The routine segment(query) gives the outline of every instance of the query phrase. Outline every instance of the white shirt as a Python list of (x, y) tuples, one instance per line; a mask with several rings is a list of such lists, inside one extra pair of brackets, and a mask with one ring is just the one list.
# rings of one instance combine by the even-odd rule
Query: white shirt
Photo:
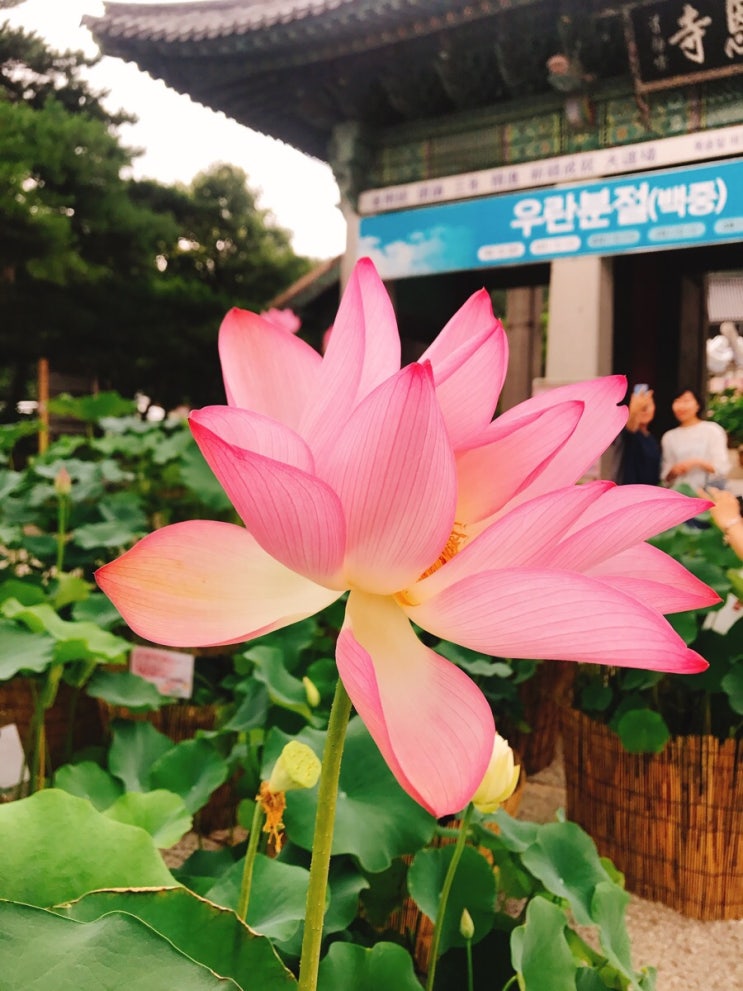
[[(714, 475), (727, 477), (730, 470), (730, 462), (727, 445), (727, 433), (720, 425), (712, 421), (701, 421), (690, 426), (680, 426), (667, 431), (661, 439), (662, 455), (661, 480), (665, 480), (669, 470), (674, 464), (692, 459), (700, 459), (711, 463), (714, 467)], [(690, 485), (694, 490), (705, 486), (711, 479), (711, 474), (698, 466), (688, 472), (675, 478), (671, 484), (674, 488), (683, 483)]]

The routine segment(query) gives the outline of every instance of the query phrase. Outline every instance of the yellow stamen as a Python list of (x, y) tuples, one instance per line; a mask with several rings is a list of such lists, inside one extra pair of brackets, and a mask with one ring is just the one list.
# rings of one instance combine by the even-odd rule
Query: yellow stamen
[(425, 578), (432, 574), (449, 561), (458, 551), (466, 536), (463, 525), (456, 523), (445, 545), (436, 561), (420, 575), (418, 580)]
[(257, 797), (266, 816), (266, 820), (262, 830), (269, 834), (269, 839), (273, 840), (275, 851), (280, 852), (282, 844), (282, 833), (284, 829), (283, 816), (286, 806), (286, 800), (284, 791), (272, 791), (268, 782), (264, 781), (260, 786), (260, 791)]
[[(453, 529), (444, 547), (435, 562), (420, 575), (416, 581), (420, 581), (434, 573), (454, 557), (461, 547), (467, 536), (464, 525), (455, 522)], [(413, 594), (412, 588), (400, 590), (393, 598), (403, 607), (419, 605), (419, 601)]]

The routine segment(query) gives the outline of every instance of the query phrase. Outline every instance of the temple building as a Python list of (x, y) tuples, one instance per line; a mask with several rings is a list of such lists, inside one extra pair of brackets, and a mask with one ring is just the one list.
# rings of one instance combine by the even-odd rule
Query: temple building
[(104, 53), (130, 61), (195, 100), (330, 164), (338, 182), (349, 233), (342, 274), (362, 255), (373, 257), (393, 296), (409, 357), (414, 357), (470, 292), (485, 284), (510, 336), (511, 364), (503, 401), (506, 407), (549, 385), (615, 372), (655, 386), (659, 427), (669, 426), (671, 393), (681, 383), (705, 384), (705, 344), (710, 333), (709, 282), (743, 281), (743, 5), (735, 0), (470, 0), (214, 0), (163, 4), (106, 3), (102, 17), (85, 19)]

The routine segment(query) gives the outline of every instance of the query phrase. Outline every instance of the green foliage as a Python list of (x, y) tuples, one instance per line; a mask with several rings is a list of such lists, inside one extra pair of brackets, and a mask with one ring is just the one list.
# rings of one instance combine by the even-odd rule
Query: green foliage
[(617, 733), (626, 749), (633, 753), (659, 753), (672, 736), (714, 734), (718, 739), (739, 738), (743, 732), (743, 702), (741, 698), (743, 679), (743, 622), (735, 604), (743, 590), (738, 557), (724, 545), (716, 528), (694, 529), (681, 525), (651, 541), (720, 594), (722, 605), (668, 617), (671, 624), (688, 645), (710, 662), (707, 671), (694, 675), (663, 674), (653, 671), (586, 665), (579, 665), (575, 686), (574, 704), (593, 718), (606, 723)]
[(94, 892), (56, 911), (82, 922), (91, 922), (112, 912), (124, 912), (141, 920), (190, 957), (209, 967), (215, 972), (232, 979), (242, 988), (259, 988), (263, 991), (283, 991), (295, 983), (289, 971), (282, 967), (268, 939), (255, 933), (237, 919), (233, 913), (194, 895), (182, 887), (152, 891)]
[(25, 799), (0, 805), (0, 829), (4, 838), (0, 850), (0, 897), (43, 907), (48, 907), (80, 896), (91, 890), (105, 887), (152, 886), (173, 885), (174, 880), (147, 834), (140, 829), (116, 822), (99, 813), (89, 802), (56, 789), (48, 789)]
[(730, 443), (736, 445), (743, 443), (743, 396), (734, 389), (730, 388), (711, 395), (708, 404), (709, 418), (721, 425), (728, 435)]
[(182, 991), (237, 991), (238, 985), (231, 980), (223, 979), (185, 953), (177, 950), (172, 943), (143, 922), (127, 913), (115, 913), (87, 924), (81, 924), (34, 907), (0, 902), (0, 913), (4, 936), (0, 952), (0, 965), (6, 981), (14, 988), (53, 987), (59, 991), (97, 991), (102, 987), (115, 991), (162, 991), (164, 975), (170, 985)]
[(277, 294), (308, 270), (309, 262), (293, 254), (288, 233), (275, 225), (269, 213), (258, 208), (244, 171), (228, 164), (215, 164), (185, 188), (123, 178), (136, 152), (122, 145), (116, 128), (132, 118), (124, 112), (109, 114), (98, 95), (82, 79), (80, 70), (94, 63), (79, 53), (56, 53), (35, 37), (0, 24), (0, 380), (6, 395), (0, 397), (0, 415), (11, 420), (18, 400), (28, 398), (37, 359), (47, 357), (53, 370), (85, 375), (130, 396), (141, 390), (170, 409), (185, 401), (195, 406), (222, 400), (223, 392), (218, 363), (204, 364), (207, 345), (212, 353), (220, 320), (231, 305), (260, 310)]

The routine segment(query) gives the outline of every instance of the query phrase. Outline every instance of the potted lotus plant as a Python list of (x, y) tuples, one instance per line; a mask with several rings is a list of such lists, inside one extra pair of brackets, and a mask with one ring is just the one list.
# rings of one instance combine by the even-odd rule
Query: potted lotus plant
[(700, 529), (680, 525), (655, 538), (646, 553), (655, 556), (661, 549), (719, 593), (720, 603), (693, 611), (680, 599), (671, 622), (690, 647), (710, 661), (708, 670), (694, 677), (648, 670), (580, 665), (571, 706), (564, 711), (564, 744), (568, 814), (591, 832), (600, 849), (624, 871), (629, 889), (698, 919), (743, 918), (743, 795), (739, 782), (743, 741), (743, 618), (739, 597), (743, 592), (739, 559), (726, 547), (717, 528)]

